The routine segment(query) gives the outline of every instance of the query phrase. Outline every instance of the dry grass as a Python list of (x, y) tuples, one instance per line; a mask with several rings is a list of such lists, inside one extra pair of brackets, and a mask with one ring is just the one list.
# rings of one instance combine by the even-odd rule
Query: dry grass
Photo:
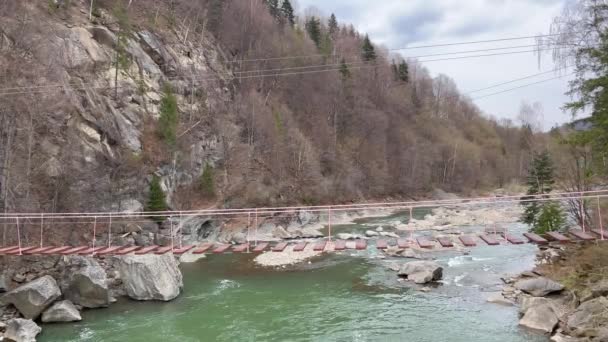
[(604, 243), (599, 243), (595, 244), (590, 244), (573, 246), (569, 246), (565, 252), (566, 258), (555, 263), (543, 265), (539, 266), (539, 270), (544, 274), (555, 280), (560, 282), (565, 286), (581, 295), (592, 285), (603, 279), (608, 279), (608, 245)]

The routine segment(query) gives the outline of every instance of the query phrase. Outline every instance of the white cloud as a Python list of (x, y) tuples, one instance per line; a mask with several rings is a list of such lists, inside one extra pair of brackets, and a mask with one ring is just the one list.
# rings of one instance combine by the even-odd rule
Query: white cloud
[[(559, 14), (565, 0), (401, 0), (370, 1), (366, 0), (299, 0), (300, 9), (312, 5), (327, 13), (335, 13), (340, 21), (354, 24), (360, 31), (369, 33), (373, 40), (390, 48), (406, 46), (481, 40), (534, 35), (547, 32), (552, 19)], [(553, 69), (550, 57), (546, 56), (539, 67), (537, 57), (531, 53), (517, 55), (509, 55), (428, 63), (427, 67), (433, 75), (443, 73), (454, 79), (461, 90), (467, 91)], [(570, 117), (568, 113), (562, 112), (561, 108), (570, 98), (563, 94), (568, 90), (568, 82), (565, 78), (474, 101), (482, 110), (497, 117), (515, 119), (521, 102), (525, 100), (532, 102), (539, 101), (545, 108), (545, 128), (568, 121)], [(415, 50), (404, 50), (403, 54), (407, 56), (534, 44), (534, 40), (516, 40), (498, 43)], [(549, 74), (473, 95), (478, 96), (528, 83), (551, 78), (556, 75)], [(532, 50), (532, 48), (522, 48), (519, 50)]]

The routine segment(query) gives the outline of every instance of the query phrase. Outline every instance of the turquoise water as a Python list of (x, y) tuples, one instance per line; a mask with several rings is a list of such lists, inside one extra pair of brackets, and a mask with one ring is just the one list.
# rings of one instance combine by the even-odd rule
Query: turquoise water
[(450, 251), (433, 255), (444, 267), (444, 283), (425, 294), (398, 280), (395, 273), (385, 266), (398, 260), (380, 260), (374, 250), (319, 257), (308, 264), (286, 269), (263, 269), (255, 266), (248, 255), (212, 256), (195, 264), (183, 265), (185, 292), (173, 302), (161, 303), (122, 301), (107, 309), (84, 311), (82, 323), (62, 325), (44, 325), (40, 341), (131, 341), (135, 342), (168, 341), (377, 341), (463, 342), (548, 341), (545, 337), (529, 334), (517, 327), (517, 308), (485, 303), (486, 292), (500, 289), (500, 276), (529, 269), (533, 264), (535, 247), (530, 245), (519, 246), (477, 247), (468, 257)]

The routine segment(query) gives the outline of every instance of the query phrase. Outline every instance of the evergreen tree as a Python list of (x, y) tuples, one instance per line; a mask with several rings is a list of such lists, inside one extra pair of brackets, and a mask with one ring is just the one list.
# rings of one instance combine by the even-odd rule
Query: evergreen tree
[(408, 64), (404, 61), (403, 61), (399, 63), (398, 69), (397, 71), (398, 79), (403, 82), (409, 82), (409, 71)]
[[(561, 229), (565, 223), (565, 219), (561, 207), (556, 202), (548, 202), (526, 201), (521, 203), (525, 208), (522, 221), (530, 225), (533, 231), (540, 233)], [(548, 151), (535, 154), (532, 164), (529, 170), (527, 181), (528, 188), (527, 195), (523, 200), (530, 200), (536, 198), (531, 195), (543, 195), (551, 192), (554, 184), (554, 168)]]
[(305, 27), (307, 32), (311, 40), (315, 43), (318, 48), (321, 46), (321, 41), (322, 37), (321, 30), (320, 20), (313, 16), (306, 22)]
[(362, 51), (362, 57), (365, 62), (369, 62), (377, 60), (376, 59), (376, 54), (375, 49), (369, 38), (369, 37), (366, 33), (366, 35), (363, 42)]
[(214, 197), (215, 195), (214, 176), (213, 172), (213, 168), (207, 163), (205, 167), (201, 176), (201, 189), (204, 195), (208, 197)]
[(126, 71), (129, 69), (131, 62), (130, 55), (127, 50), (128, 40), (132, 29), (129, 16), (128, 9), (119, 3), (117, 3), (113, 10), (114, 15), (117, 21), (119, 30), (117, 34), (117, 40), (115, 48), (116, 49), (115, 60), (115, 87), (114, 95), (117, 100), (118, 97), (118, 75), (121, 70)]
[(333, 38), (335, 38), (336, 35), (339, 31), (338, 23), (335, 15), (332, 13), (328, 21), (328, 27), (329, 35)]
[(350, 78), (351, 74), (347, 64), (344, 58), (342, 58), (340, 64), (341, 64), (340, 67), (339, 71), (341, 75), (343, 80), (346, 80)]
[[(161, 211), (165, 211), (169, 208), (166, 202), (166, 197), (164, 193), (160, 184), (160, 178), (157, 176), (155, 174), (150, 184), (148, 201), (146, 207), (146, 211), (155, 212)], [(163, 217), (155, 216), (150, 218), (160, 224), (165, 218)]]
[(179, 119), (178, 116), (178, 111), (177, 100), (170, 86), (167, 84), (164, 88), (164, 92), (160, 106), (160, 114), (158, 132), (161, 138), (170, 146), (174, 146), (176, 142), (176, 133)]
[(275, 19), (279, 20), (280, 18), (280, 11), (279, 4), (278, 0), (266, 0), (267, 4), (269, 8), (270, 13)]
[(295, 24), (295, 17), (294, 10), (290, 1), (291, 0), (284, 0), (281, 7), (281, 11), (284, 18), (286, 18), (288, 23), (293, 27)]

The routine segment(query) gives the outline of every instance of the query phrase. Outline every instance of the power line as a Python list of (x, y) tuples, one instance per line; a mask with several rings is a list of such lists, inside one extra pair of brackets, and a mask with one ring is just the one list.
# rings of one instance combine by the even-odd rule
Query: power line
[[(235, 72), (228, 74), (218, 74), (230, 79), (247, 79), (273, 77), (300, 75), (312, 73), (330, 72), (339, 71), (341, 68), (331, 68), (343, 65), (341, 64), (323, 64), (318, 65), (269, 69)], [(81, 88), (71, 88), (76, 90), (93, 89), (113, 89), (115, 86), (97, 87), (91, 87), (87, 88), (83, 86), (92, 83), (79, 83), (81, 84), (64, 83), (60, 84), (23, 87), (0, 88), (0, 96), (41, 93), (48, 92), (43, 90), (27, 91), (1, 92), (4, 90), (18, 90), (48, 88), (59, 88), (74, 85)], [(456, 60), (485, 57), (518, 54), (536, 52), (554, 48), (548, 48), (546, 49), (540, 49), (484, 54), (425, 60), (420, 60), (421, 63)], [(183, 75), (166, 78), (169, 80), (181, 79), (186, 80), (211, 81), (220, 81), (225, 79), (218, 76), (214, 76), (205, 78), (197, 77), (190, 77)], [(258, 73), (308, 69), (312, 68), (330, 68), (321, 70), (311, 70), (299, 72), (278, 73), (255, 75), (248, 75), (242, 76), (242, 74), (249, 73)], [(354, 69), (362, 69), (380, 66), (377, 64), (370, 64), (363, 62), (344, 63)]]
[(523, 88), (551, 81), (565, 77), (569, 76), (574, 74), (575, 73), (571, 73), (566, 75), (562, 75), (548, 79), (543, 80), (536, 82), (525, 84), (517, 87), (511, 88), (501, 91), (485, 95), (474, 98), (471, 100), (477, 100), (496, 95), (504, 93)]
[[(523, 77), (504, 82), (496, 84), (486, 87), (470, 91), (464, 92), (464, 95), (472, 94), (494, 88), (524, 80), (528, 79), (547, 74), (554, 73), (560, 70), (561, 70), (561, 68), (557, 68), (552, 70), (544, 72), (538, 73)], [(570, 68), (570, 66), (563, 68), (565, 69)]]

